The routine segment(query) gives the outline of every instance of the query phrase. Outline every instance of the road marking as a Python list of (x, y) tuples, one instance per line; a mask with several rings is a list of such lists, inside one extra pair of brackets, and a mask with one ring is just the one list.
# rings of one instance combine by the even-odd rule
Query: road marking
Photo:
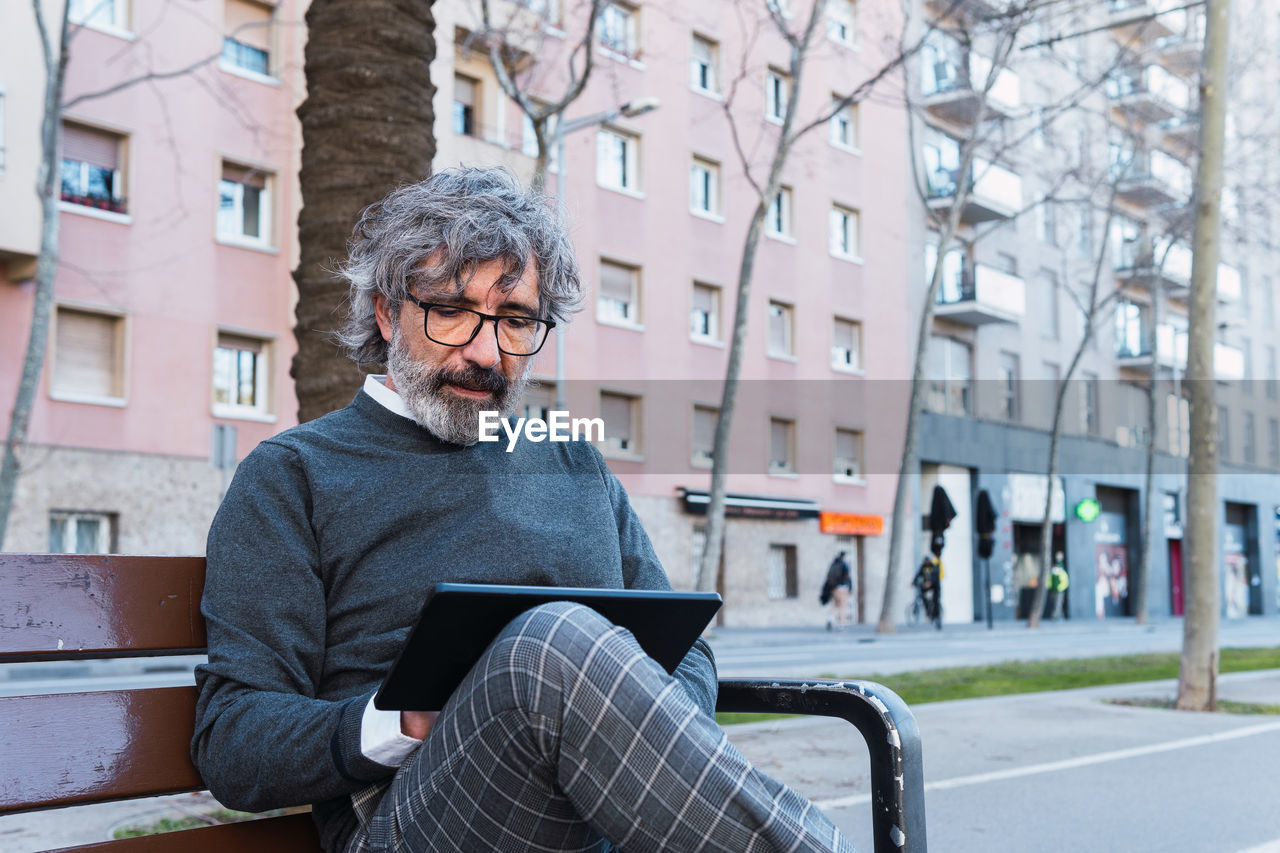
[[(1115, 761), (1206, 745), (1280, 730), (1280, 722), (1270, 722), (1211, 734), (1063, 760), (954, 778), (925, 784), (924, 791), (945, 790), (973, 785), (1077, 768)], [(866, 793), (815, 802), (821, 809), (840, 808), (871, 802), (871, 795)], [(1265, 846), (1241, 853), (1273, 853), (1273, 848)]]

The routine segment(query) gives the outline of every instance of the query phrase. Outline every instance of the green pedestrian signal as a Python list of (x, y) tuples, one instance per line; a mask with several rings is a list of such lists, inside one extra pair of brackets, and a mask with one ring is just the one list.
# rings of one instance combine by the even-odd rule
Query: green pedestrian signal
[(1092, 522), (1097, 519), (1100, 513), (1100, 504), (1096, 499), (1090, 498), (1085, 498), (1076, 505), (1075, 512), (1078, 518), (1087, 523)]

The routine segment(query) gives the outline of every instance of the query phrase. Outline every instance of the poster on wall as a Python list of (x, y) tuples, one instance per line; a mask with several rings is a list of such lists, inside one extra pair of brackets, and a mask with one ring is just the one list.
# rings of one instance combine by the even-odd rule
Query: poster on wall
[(1128, 585), (1127, 547), (1122, 544), (1110, 544), (1098, 543), (1096, 547), (1095, 600), (1096, 617), (1100, 619), (1125, 615), (1127, 603)]

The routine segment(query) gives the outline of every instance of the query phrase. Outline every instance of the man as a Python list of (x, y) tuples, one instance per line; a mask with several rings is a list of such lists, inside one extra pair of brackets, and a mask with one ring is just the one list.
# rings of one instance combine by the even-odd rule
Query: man
[(371, 699), (433, 583), (445, 580), (623, 588), (669, 588), (668, 581), (619, 483), (589, 443), (520, 443), (511, 454), (499, 443), (477, 443), (480, 411), (512, 411), (551, 325), (566, 320), (581, 292), (573, 252), (554, 212), (502, 170), (460, 169), (399, 189), (363, 214), (343, 270), (351, 285), (351, 315), (342, 339), (358, 362), (387, 364), (387, 377), (369, 377), (350, 406), (265, 441), (242, 462), (210, 531), (204, 611), (209, 629), (210, 662), (197, 670), (199, 696), (192, 756), (215, 796), (232, 807), (254, 810), (309, 803), (327, 850), (604, 850), (827, 850), (852, 848), (808, 801), (751, 767), (714, 724), (715, 667), (709, 646), (698, 641), (671, 678), (630, 637), (587, 608), (561, 603), (533, 609), (509, 624), (439, 713), (379, 711)]
[[(940, 605), (940, 584), (942, 577), (942, 566), (938, 555), (942, 547), (938, 547), (925, 556), (913, 580), (913, 584), (918, 588), (920, 596), (924, 604), (926, 614), (929, 620), (934, 622), (937, 629), (941, 630)], [(940, 537), (934, 537), (935, 546)]]
[(852, 579), (850, 566), (845, 558), (847, 552), (842, 550), (836, 556), (829, 567), (825, 583), (825, 587), (833, 603), (835, 621), (829, 618), (826, 626), (828, 631), (833, 630), (837, 625), (842, 628), (849, 622), (849, 599), (852, 588)]

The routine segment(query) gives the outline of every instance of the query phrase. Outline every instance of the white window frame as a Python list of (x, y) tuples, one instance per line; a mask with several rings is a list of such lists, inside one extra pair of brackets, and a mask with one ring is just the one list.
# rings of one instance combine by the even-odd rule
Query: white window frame
[[(484, 134), (481, 121), (481, 112), (483, 101), (481, 80), (470, 75), (455, 71), (453, 78), (453, 85), (452, 96), (450, 103), (450, 132), (455, 136), (463, 136), (474, 139), (482, 139)], [(470, 132), (458, 128), (458, 120), (459, 107), (463, 107), (465, 127), (465, 109), (470, 108)], [(460, 83), (471, 85), (472, 103), (467, 104), (459, 100), (459, 96), (461, 89)]]
[[(93, 164), (67, 158), (65, 151), (60, 152), (58, 185), (60, 198), (59, 209), (64, 211), (128, 225), (132, 221), (126, 188), (129, 174), (127, 166), (129, 156), (128, 135), (117, 130), (65, 119), (62, 124), (64, 132), (69, 124), (79, 126), (96, 133), (111, 137), (116, 150), (116, 168), (111, 170), (112, 184), (110, 203), (121, 208), (120, 210), (104, 209), (93, 204), (83, 204), (62, 198), (61, 177), (65, 164), (71, 162), (79, 165), (81, 187), (87, 189), (89, 181), (89, 170)], [(78, 194), (87, 197), (87, 192)]]
[(721, 203), (721, 174), (720, 163), (695, 155), (692, 160), (690, 171), (690, 211), (695, 215), (723, 223)]
[(861, 262), (860, 245), (860, 211), (838, 204), (833, 204), (829, 215), (829, 244), (830, 254), (834, 257), (845, 260)]
[[(723, 293), (722, 288), (703, 282), (695, 281), (691, 293), (695, 295), (699, 289), (704, 289), (710, 292), (712, 300), (712, 306), (709, 312), (700, 311), (696, 306), (696, 298), (690, 308), (690, 332), (691, 340), (699, 343), (720, 345), (723, 341), (721, 334), (722, 329), (721, 318), (723, 313), (722, 300)], [(707, 333), (697, 331), (705, 314)]]
[[(262, 174), (263, 184), (258, 193), (258, 209), (259, 235), (245, 235), (243, 225), (245, 210), (245, 191), (250, 185), (220, 176), (218, 183), (218, 204), (215, 217), (215, 232), (217, 241), (222, 244), (250, 248), (270, 250), (274, 247), (273, 203), (275, 192), (275, 172), (226, 160), (222, 162), (223, 171), (228, 166)], [(227, 226), (234, 221), (240, 223), (240, 227), (233, 230)], [(226, 199), (231, 201), (231, 209), (223, 207)]]
[[(860, 153), (859, 122), (859, 115), (858, 104), (852, 103), (833, 113), (829, 121), (829, 143), (834, 147), (852, 153)], [(833, 105), (843, 100), (841, 97), (833, 95)], [(842, 133), (842, 128), (847, 129), (847, 134)]]
[[(770, 300), (767, 307), (766, 344), (766, 349), (768, 357), (795, 360), (795, 328), (794, 305), (774, 300)], [(784, 323), (782, 349), (777, 349), (774, 344), (772, 330), (774, 317), (782, 317)]]
[[(974, 411), (973, 344), (943, 335), (932, 335), (930, 342), (941, 348), (940, 352), (942, 376), (929, 375), (929, 407), (931, 411), (961, 417), (971, 417)], [(963, 365), (963, 373), (953, 370), (957, 364)], [(933, 359), (930, 358), (930, 368), (928, 372), (932, 375)], [(963, 354), (963, 362), (958, 361), (955, 356)]]
[[(276, 75), (278, 58), (277, 54), (275, 9), (274, 5), (247, 0), (242, 0), (244, 5), (256, 7), (267, 14), (265, 48), (243, 41), (236, 36), (241, 28), (237, 27), (234, 33), (225, 24), (224, 19), (222, 53), (219, 58), (219, 66), (221, 70), (245, 78), (275, 85), (279, 82)], [(245, 66), (227, 57), (226, 48), (228, 41), (255, 50), (260, 51), (266, 55), (266, 71), (262, 72)]]
[(766, 213), (765, 232), (767, 237), (781, 240), (785, 242), (794, 242), (794, 226), (793, 217), (794, 201), (792, 188), (788, 186), (781, 186), (778, 192), (770, 202)]
[(854, 48), (859, 47), (858, 20), (858, 10), (856, 0), (829, 0), (827, 11), (827, 35), (830, 40), (845, 47)]
[(641, 456), (642, 450), (640, 429), (642, 421), (641, 415), (642, 397), (630, 393), (602, 390), (600, 394), (600, 409), (602, 420), (604, 415), (604, 397), (609, 396), (627, 400), (630, 420), (630, 439), (622, 439), (608, 434), (609, 423), (605, 421), (605, 437), (600, 449), (605, 456), (614, 458), (637, 459)]
[[(834, 337), (831, 349), (831, 365), (834, 370), (861, 375), (863, 371), (861, 356), (862, 344), (862, 324), (858, 321), (836, 316), (833, 320), (832, 332)], [(840, 324), (849, 324), (852, 337), (853, 350), (837, 345), (835, 338)]]
[(640, 53), (639, 42), (639, 9), (631, 4), (610, 0), (601, 10), (597, 26), (599, 43), (606, 54), (629, 60), (637, 59)]
[[(768, 474), (772, 476), (794, 476), (797, 470), (796, 459), (797, 448), (796, 441), (796, 420), (791, 418), (772, 416), (769, 419), (769, 427), (767, 435), (767, 452)], [(773, 438), (775, 425), (785, 427), (787, 444), (786, 451), (786, 459), (781, 460), (775, 459)]]
[(790, 95), (790, 78), (786, 73), (771, 67), (766, 70), (765, 91), (765, 120), (777, 124), (783, 124)]
[[(863, 462), (865, 451), (865, 431), (843, 427), (836, 427), (833, 434), (833, 480), (838, 483), (851, 484), (862, 484), (866, 482), (863, 470)], [(839, 455), (840, 436), (843, 432), (853, 436), (854, 446), (854, 459), (846, 460)]]
[[(48, 385), (50, 398), (57, 401), (121, 407), (127, 404), (129, 386), (129, 369), (128, 346), (129, 338), (128, 315), (123, 312), (104, 309), (74, 303), (58, 302), (54, 307), (50, 332), (52, 361), (49, 367)], [(112, 368), (112, 385), (118, 388), (118, 393), (95, 394), (59, 387), (59, 347), (66, 344), (59, 342), (59, 313), (63, 311), (94, 315), (111, 322), (115, 363)]]
[(135, 36), (130, 29), (129, 12), (130, 0), (69, 0), (68, 17), (70, 23), (132, 40)]
[[(215, 342), (211, 388), (211, 409), (213, 416), (275, 422), (271, 398), (274, 337), (249, 334), (233, 330), (220, 330)], [(253, 402), (249, 405), (237, 401), (238, 372), (231, 377), (234, 386), (227, 389), (231, 393), (232, 402), (218, 400), (220, 363), (226, 352), (234, 359), (234, 370), (238, 369), (242, 354), (250, 354), (253, 359)]]
[[(643, 328), (641, 324), (641, 269), (637, 266), (602, 257), (600, 261), (600, 285), (597, 289), (597, 321), (604, 324), (634, 329)], [(604, 270), (606, 266), (626, 271), (630, 284), (629, 297), (625, 300), (605, 295), (603, 290)]]
[[(116, 520), (115, 514), (95, 511), (74, 511), (54, 510), (49, 513), (49, 553), (109, 554), (113, 551)], [(94, 550), (82, 551), (77, 549), (78, 529), (82, 522), (96, 522), (98, 527)], [(61, 542), (54, 542), (54, 521), (62, 522)]]
[[(719, 59), (719, 45), (717, 41), (693, 32), (691, 40), (690, 73), (690, 86), (693, 91), (716, 98), (720, 98)], [(708, 58), (705, 63), (698, 58), (698, 45), (703, 45), (707, 48)], [(703, 85), (702, 79), (705, 75), (707, 85)]]
[(597, 131), (597, 165), (596, 170), (597, 184), (604, 188), (634, 196), (640, 196), (639, 183), (640, 176), (639, 163), (639, 137), (614, 128), (602, 127)]

